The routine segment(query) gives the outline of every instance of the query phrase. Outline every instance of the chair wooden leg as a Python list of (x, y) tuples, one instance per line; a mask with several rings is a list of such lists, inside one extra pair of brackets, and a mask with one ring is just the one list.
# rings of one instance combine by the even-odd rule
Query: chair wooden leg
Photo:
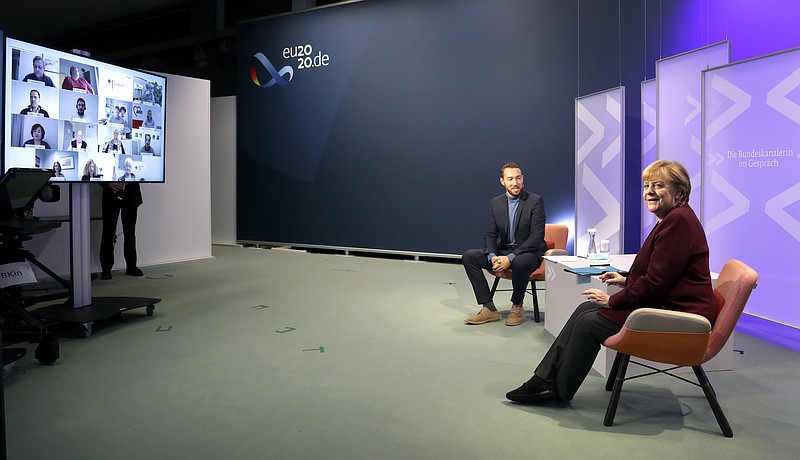
[(532, 280), (530, 282), (533, 301), (534, 321), (538, 324), (540, 321), (540, 315), (538, 299), (536, 288), (536, 282)]
[(621, 353), (617, 352), (611, 369), (607, 378), (605, 389), (607, 391), (611, 391), (613, 387), (614, 383), (619, 367), (622, 355)]
[(725, 437), (732, 437), (733, 433), (732, 429), (718, 401), (712, 386), (705, 373), (702, 366), (693, 366), (692, 368), (705, 395), (710, 405), (718, 423)]
[(608, 427), (612, 426), (614, 419), (622, 388), (624, 382), (628, 364), (630, 359), (630, 355), (623, 354), (618, 352), (617, 356), (619, 357), (618, 369), (617, 369), (612, 392), (608, 405), (604, 420), (604, 425)]

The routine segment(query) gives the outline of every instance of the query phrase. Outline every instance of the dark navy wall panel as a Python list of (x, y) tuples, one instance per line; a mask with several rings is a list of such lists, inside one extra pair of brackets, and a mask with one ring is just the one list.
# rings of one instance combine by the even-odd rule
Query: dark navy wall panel
[[(490, 198), (502, 192), (498, 179), (502, 163), (513, 160), (523, 164), (527, 188), (544, 196), (549, 221), (573, 219), (573, 101), (577, 94), (577, 2), (517, 0), (500, 2), (404, 0), (354, 3), (242, 24), (239, 31), (238, 150), (238, 239), (243, 240), (448, 254), (459, 254), (469, 247), (481, 247)], [(297, 49), (313, 58), (327, 56), (328, 65), (301, 69)]]

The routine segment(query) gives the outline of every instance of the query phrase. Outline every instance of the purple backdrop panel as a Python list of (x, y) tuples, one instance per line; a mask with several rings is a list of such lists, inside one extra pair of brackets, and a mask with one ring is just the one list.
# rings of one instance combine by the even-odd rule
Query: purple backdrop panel
[[(656, 95), (657, 87), (655, 79), (641, 82), (641, 138), (642, 170), (657, 159), (656, 136)], [(641, 202), (641, 243), (643, 243), (655, 225), (656, 220), (654, 215), (650, 212), (642, 199)]]
[(575, 102), (576, 189), (575, 254), (585, 256), (588, 246), (587, 228), (597, 228), (597, 241), (605, 239), (609, 240), (611, 253), (620, 253), (622, 246), (622, 214), (624, 182), (622, 170), (624, 163), (622, 153), (624, 149), (624, 86), (577, 98)]
[[(657, 135), (657, 155), (659, 159), (677, 161), (685, 166), (690, 175), (693, 187), (699, 191), (702, 165), (701, 158), (701, 104), (702, 70), (729, 63), (729, 42), (723, 42), (657, 61), (656, 65)], [(697, 211), (701, 211), (700, 195), (691, 194), (690, 205)]]
[(703, 204), (702, 217), (710, 245), (712, 270), (718, 271), (726, 259), (737, 258), (752, 266), (760, 273), (759, 285), (748, 302), (747, 311), (752, 314), (795, 326), (800, 326), (800, 309), (795, 308), (797, 277), (795, 270), (800, 251), (800, 126), (800, 48), (703, 72), (703, 138), (705, 163), (702, 192)]

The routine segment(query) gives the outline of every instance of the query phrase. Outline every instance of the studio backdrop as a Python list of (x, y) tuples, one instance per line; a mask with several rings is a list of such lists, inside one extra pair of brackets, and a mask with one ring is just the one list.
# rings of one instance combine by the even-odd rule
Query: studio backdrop
[(523, 165), (526, 189), (544, 197), (549, 222), (573, 216), (573, 104), (577, 86), (577, 6), (572, 2), (506, 1), (501, 8), (490, 2), (451, 0), (387, 0), (352, 3), (245, 23), (239, 26), (237, 228), (238, 241), (279, 243), (415, 253), (458, 254), (469, 248), (482, 246), (490, 199), (503, 192), (499, 182), (501, 165), (515, 160)]

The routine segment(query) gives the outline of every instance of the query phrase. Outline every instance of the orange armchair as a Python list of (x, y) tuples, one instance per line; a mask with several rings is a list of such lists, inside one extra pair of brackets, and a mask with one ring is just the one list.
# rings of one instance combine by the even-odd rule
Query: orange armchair
[[(559, 224), (545, 224), (545, 230), (544, 239), (548, 246), (548, 250), (545, 255), (567, 254), (566, 250), (568, 238), (568, 226)], [(545, 281), (545, 264), (543, 263), (530, 275), (530, 290), (533, 300), (533, 304), (534, 318), (535, 322), (540, 322), (540, 314), (537, 295), (536, 281)], [(512, 280), (512, 272), (510, 268), (499, 273), (494, 273), (495, 279), (491, 289), (492, 297), (496, 291), (505, 291), (509, 289), (497, 289), (500, 279)]]
[[(743, 262), (732, 259), (725, 263), (716, 283), (715, 293), (718, 301), (718, 314), (713, 329), (706, 318), (693, 314), (650, 308), (637, 309), (629, 316), (620, 332), (604, 341), (603, 345), (617, 351), (614, 364), (607, 380), (606, 390), (612, 390), (603, 425), (612, 426), (624, 380), (660, 373), (666, 374), (702, 388), (723, 433), (726, 437), (732, 437), (733, 433), (702, 366), (719, 352), (731, 335), (757, 282), (758, 274)], [(625, 379), (627, 368), (631, 356), (676, 366), (663, 370), (638, 362), (636, 363), (654, 371), (643, 375)], [(691, 366), (697, 379), (697, 384), (669, 372), (684, 366)]]

